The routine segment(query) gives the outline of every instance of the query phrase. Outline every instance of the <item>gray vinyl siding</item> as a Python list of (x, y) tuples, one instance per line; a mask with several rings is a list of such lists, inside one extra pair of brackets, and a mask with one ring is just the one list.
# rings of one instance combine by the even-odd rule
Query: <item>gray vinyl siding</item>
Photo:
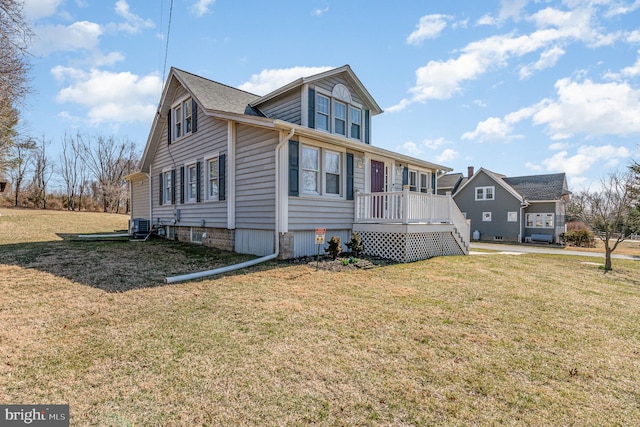
[(349, 89), (353, 102), (358, 104), (363, 105), (363, 100), (358, 96), (351, 83), (341, 75), (337, 75), (315, 82), (315, 87), (324, 89), (326, 91), (331, 92), (336, 84), (343, 84)]
[[(179, 221), (175, 225), (186, 226), (201, 226), (204, 219), (206, 227), (227, 227), (227, 206), (226, 201), (206, 201), (206, 165), (204, 161), (205, 157), (214, 153), (225, 154), (227, 150), (227, 140), (228, 126), (226, 121), (212, 118), (199, 111), (197, 116), (198, 122), (196, 132), (172, 141), (171, 145), (167, 145), (167, 131), (166, 123), (161, 134), (161, 139), (153, 160), (151, 169), (153, 214), (155, 223), (159, 218), (165, 221), (176, 218), (179, 210)], [(180, 181), (180, 168), (186, 165), (197, 161), (201, 162), (201, 203), (191, 202), (180, 203), (180, 187), (185, 184)], [(159, 204), (159, 175), (165, 168), (175, 168), (176, 174), (176, 205)], [(184, 89), (176, 91), (176, 99), (184, 95)]]
[(289, 197), (289, 231), (306, 230), (313, 230), (317, 227), (331, 229), (351, 229), (354, 217), (354, 201), (327, 197)]
[[(476, 176), (473, 181), (455, 194), (454, 199), (461, 212), (466, 213), (466, 218), (471, 221), (471, 232), (479, 231), (481, 235), (480, 240), (493, 240), (494, 237), (499, 236), (506, 240), (516, 241), (520, 232), (521, 217), (520, 201), (491, 178), (482, 172), (477, 172), (481, 175)], [(475, 201), (475, 195), (476, 187), (485, 187), (494, 186), (494, 200), (487, 200)], [(508, 212), (517, 212), (517, 222), (511, 222), (507, 221)], [(491, 212), (491, 221), (483, 221), (483, 212)]]
[(137, 218), (150, 219), (149, 204), (149, 182), (148, 178), (143, 178), (131, 182), (131, 218)]
[(238, 124), (237, 128), (236, 163), (236, 228), (273, 230), (275, 226), (275, 148), (278, 142), (278, 132)]
[(299, 88), (297, 88), (275, 99), (270, 100), (259, 107), (265, 116), (285, 121), (296, 124), (301, 125), (302, 116), (301, 109), (301, 92)]

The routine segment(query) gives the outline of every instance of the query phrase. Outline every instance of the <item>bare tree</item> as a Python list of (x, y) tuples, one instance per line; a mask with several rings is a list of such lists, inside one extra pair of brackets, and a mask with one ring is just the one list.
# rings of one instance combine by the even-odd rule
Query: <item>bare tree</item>
[(46, 154), (46, 149), (47, 143), (43, 137), (40, 145), (33, 153), (33, 159), (34, 171), (32, 181), (30, 185), (30, 199), (34, 205), (34, 207), (41, 207), (46, 210), (46, 204), (47, 188), (48, 182), (53, 173), (53, 168)]
[(28, 79), (29, 65), (27, 59), (27, 50), (32, 36), (32, 32), (23, 15), (23, 1), (17, 0), (1, 0), (0, 5), (0, 175), (9, 166), (6, 162), (6, 157), (16, 135), (15, 127), (18, 121), (18, 112), (16, 105), (21, 103), (29, 92)]
[(575, 218), (590, 226), (604, 243), (605, 249), (605, 272), (612, 270), (611, 256), (621, 242), (628, 238), (632, 233), (640, 228), (640, 222), (637, 214), (638, 208), (638, 200), (635, 195), (634, 184), (636, 178), (632, 170), (622, 172), (613, 172), (601, 181), (601, 188), (595, 191), (585, 190), (574, 195), (568, 210)]
[(106, 138), (98, 137), (92, 140), (82, 139), (83, 155), (86, 162), (88, 172), (92, 175), (98, 185), (98, 189), (104, 212), (118, 212), (123, 201), (127, 196), (128, 187), (123, 179), (126, 174), (134, 170), (137, 164), (137, 157), (135, 143), (128, 141), (117, 142), (113, 137)]
[(14, 206), (18, 208), (20, 199), (20, 194), (22, 190), (22, 186), (30, 164), (32, 159), (32, 154), (36, 147), (35, 143), (31, 138), (17, 141), (10, 149), (9, 167), (14, 189)]
[(79, 139), (65, 134), (62, 143), (62, 150), (60, 157), (58, 168), (59, 173), (64, 183), (65, 189), (65, 197), (64, 204), (68, 210), (81, 209), (82, 195), (84, 191), (83, 182), (85, 178), (85, 173), (86, 167), (82, 157), (82, 148)]

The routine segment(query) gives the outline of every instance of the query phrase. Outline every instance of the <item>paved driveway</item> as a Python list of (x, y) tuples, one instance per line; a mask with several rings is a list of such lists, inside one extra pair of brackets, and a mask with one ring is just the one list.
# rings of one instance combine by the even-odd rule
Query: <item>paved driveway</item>
[[(514, 245), (491, 243), (471, 242), (470, 249), (470, 255), (482, 254), (482, 252), (474, 252), (474, 249), (492, 250), (502, 252), (509, 254), (534, 253), (568, 255), (590, 257), (594, 257), (604, 259), (604, 254), (602, 253), (585, 252), (565, 249), (563, 248), (551, 245), (524, 245), (512, 244)], [(640, 257), (618, 254), (614, 252), (611, 258), (618, 259), (623, 259), (640, 261)]]

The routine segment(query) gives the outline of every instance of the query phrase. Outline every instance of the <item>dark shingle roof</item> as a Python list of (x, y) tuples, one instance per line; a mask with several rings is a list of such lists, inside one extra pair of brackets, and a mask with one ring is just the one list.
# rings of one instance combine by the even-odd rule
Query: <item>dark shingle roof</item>
[(458, 183), (462, 176), (462, 173), (454, 173), (442, 175), (437, 178), (438, 187), (440, 188), (447, 189), (452, 188)]
[(178, 69), (174, 69), (175, 74), (182, 80), (205, 110), (213, 110), (239, 114), (260, 115), (257, 111), (249, 107), (249, 103), (261, 97), (255, 95), (190, 73)]
[(543, 200), (557, 200), (569, 193), (565, 187), (565, 173), (559, 173), (557, 174), (536, 175), (528, 176), (503, 178), (503, 181), (509, 185), (526, 199), (530, 201)]

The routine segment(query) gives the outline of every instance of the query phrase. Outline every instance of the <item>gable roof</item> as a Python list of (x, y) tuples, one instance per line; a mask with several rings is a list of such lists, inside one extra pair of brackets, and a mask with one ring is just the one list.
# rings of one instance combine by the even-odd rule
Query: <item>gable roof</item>
[(537, 175), (506, 178), (502, 179), (528, 201), (547, 201), (560, 199), (567, 194), (565, 173), (559, 173), (555, 174)]
[(352, 70), (348, 63), (347, 65), (310, 76), (300, 78), (278, 89), (251, 102), (249, 106), (257, 107), (261, 104), (282, 94), (292, 89), (330, 77), (343, 74), (347, 80), (357, 92), (360, 98), (364, 100), (366, 105), (369, 109), (371, 115), (376, 115), (382, 113), (383, 111), (373, 98), (359, 79)]
[(551, 201), (558, 200), (570, 193), (567, 189), (565, 173), (523, 176), (510, 178), (500, 174), (495, 173), (481, 167), (476, 173), (463, 184), (455, 194), (459, 194), (461, 190), (472, 182), (480, 173), (484, 173), (505, 189), (517, 199), (522, 202)]
[(210, 111), (218, 111), (239, 114), (260, 115), (257, 111), (246, 107), (251, 103), (260, 97), (257, 95), (238, 89), (204, 78), (176, 68), (172, 68), (173, 75), (179, 80), (183, 87), (185, 87), (204, 109)]

